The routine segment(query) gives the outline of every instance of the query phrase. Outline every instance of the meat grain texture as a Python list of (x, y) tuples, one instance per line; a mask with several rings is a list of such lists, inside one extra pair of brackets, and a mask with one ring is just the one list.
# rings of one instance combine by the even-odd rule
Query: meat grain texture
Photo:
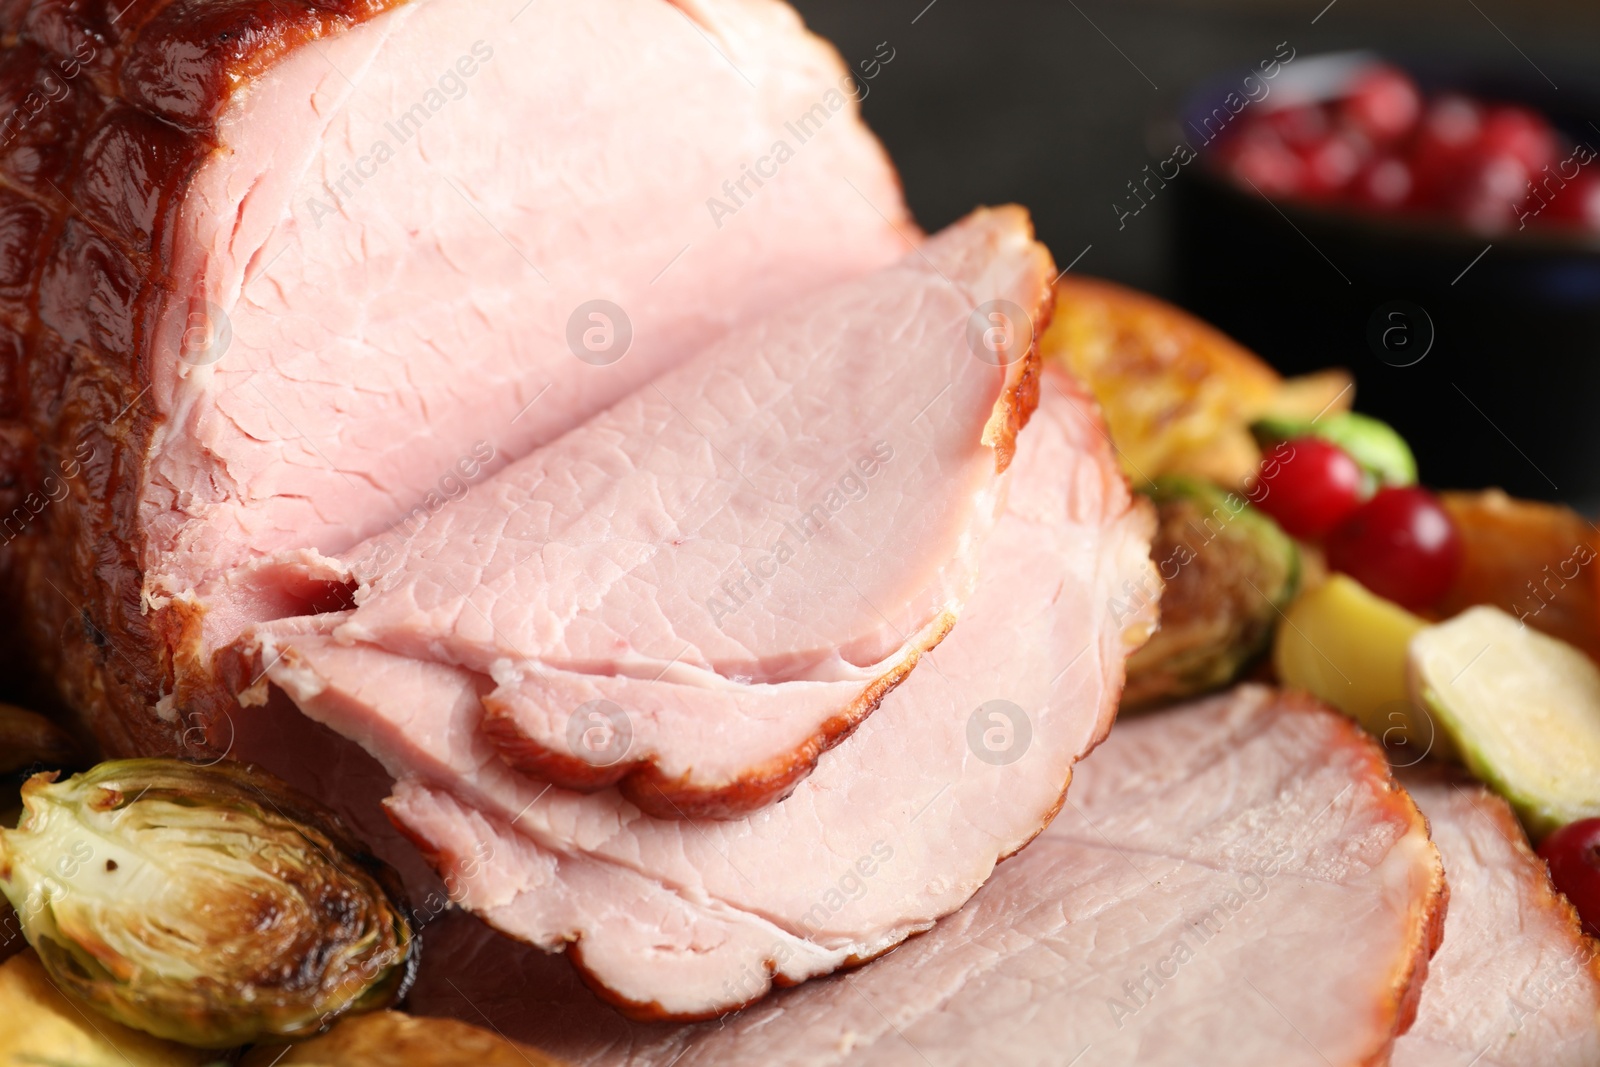
[(1385, 1064), (1398, 1033), (1410, 1024), (1444, 917), (1445, 891), (1439, 859), (1421, 815), (1370, 740), (1342, 716), (1259, 687), (1249, 687), (1121, 726), (1078, 769), (1063, 813), (1028, 849), (1003, 864), (967, 906), (867, 967), (781, 991), (731, 1018), (687, 1026), (632, 1023), (601, 1005), (539, 953), (515, 952), (456, 923), (444, 958), (425, 963), (411, 1003), (418, 1012), (474, 1017), (482, 1009), (507, 1031), (577, 1065), (861, 1064), (1138, 1065), (1265, 1067)]
[[(284, 568), (355, 585), (355, 608), (265, 623), (245, 631), (251, 665), (238, 676), (271, 678), (286, 654), (307, 637), (464, 669), (484, 691), (485, 729), (510, 764), (549, 783), (590, 790), (618, 783), (633, 803), (662, 816), (737, 816), (777, 800), (812, 768), (818, 755), (862, 721), (958, 620), (976, 582), (979, 556), (1003, 508), (1010, 459), (1038, 394), (1037, 352), (1026, 329), (992, 363), (974, 356), (966, 324), (986, 306), (1004, 302), (1037, 322), (1048, 320), (1052, 265), (1021, 208), (979, 210), (892, 266), (800, 299), (731, 333), (606, 411), (492, 477), (394, 549), (386, 539), (365, 542), (336, 558), (307, 553)], [(614, 752), (588, 753), (570, 734), (600, 707), (611, 709), (628, 737)]]
[(1395, 1044), (1393, 1067), (1449, 1067), (1470, 1063), (1483, 1067), (1578, 1067), (1600, 1063), (1600, 944), (1584, 935), (1571, 904), (1552, 888), (1545, 863), (1535, 855), (1508, 804), (1474, 781), (1414, 770), (1402, 779), (1426, 817), (1443, 860), (1451, 894), (1442, 947), (1432, 962), (1413, 1028)]
[(525, 780), (505, 766), (479, 728), (483, 684), (462, 671), (322, 638), (299, 642), (269, 673), (313, 717), (375, 752), (399, 782), (389, 812), (447, 874), (457, 899), (509, 935), (548, 949), (568, 948), (597, 989), (638, 1016), (705, 1017), (755, 1000), (773, 983), (789, 984), (880, 953), (966, 902), (1004, 857), (1025, 846), (1055, 815), (1075, 764), (1111, 727), (1127, 649), (1147, 636), (1153, 613), (1126, 607), (1123, 586), (1148, 583), (1151, 515), (1129, 495), (1088, 397), (1069, 378), (1051, 371), (1033, 422), (1019, 440), (1008, 509), (982, 550), (979, 585), (962, 624), (844, 745), (829, 752), (787, 800), (731, 822), (648, 817), (615, 791), (584, 795)]

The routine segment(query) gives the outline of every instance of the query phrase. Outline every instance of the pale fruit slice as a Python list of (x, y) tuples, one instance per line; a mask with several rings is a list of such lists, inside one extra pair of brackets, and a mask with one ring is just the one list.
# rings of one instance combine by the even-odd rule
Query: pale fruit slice
[(1308, 692), (1347, 714), (1390, 747), (1402, 747), (1416, 758), (1400, 757), (1399, 762), (1410, 765), (1429, 752), (1446, 757), (1450, 752), (1449, 739), (1436, 736), (1431, 721), (1412, 704), (1407, 683), (1407, 645), (1426, 625), (1425, 620), (1376, 595), (1344, 574), (1335, 574), (1294, 601), (1276, 632), (1273, 663), (1283, 685)]
[(1600, 815), (1600, 668), (1573, 646), (1529, 628), (1501, 610), (1481, 605), (1420, 633), (1411, 641), (1409, 671), (1413, 696), (1454, 740), (1466, 765), (1512, 804), (1535, 839), (1569, 822)]

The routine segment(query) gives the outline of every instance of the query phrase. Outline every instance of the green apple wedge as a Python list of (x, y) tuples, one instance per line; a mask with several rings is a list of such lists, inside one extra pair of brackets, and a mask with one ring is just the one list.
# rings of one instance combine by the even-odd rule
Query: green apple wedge
[(1600, 669), (1587, 656), (1569, 644), (1536, 631), (1500, 609), (1480, 605), (1417, 633), (1409, 642), (1408, 677), (1413, 699), (1451, 736), (1465, 765), (1511, 803), (1536, 840), (1567, 823), (1600, 815)]

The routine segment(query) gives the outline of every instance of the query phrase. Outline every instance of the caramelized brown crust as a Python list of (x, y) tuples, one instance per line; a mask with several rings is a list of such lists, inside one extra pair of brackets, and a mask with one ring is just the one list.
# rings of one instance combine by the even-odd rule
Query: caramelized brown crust
[(175, 661), (190, 620), (171, 611), (145, 610), (141, 562), (146, 544), (136, 511), (156, 415), (148, 394), (156, 361), (152, 335), (163, 300), (173, 293), (170, 272), (174, 223), (185, 189), (216, 144), (215, 122), (237, 87), (299, 45), (340, 33), (403, 0), (0, 0), (0, 487), (0, 583), (15, 605), (5, 645), (19, 650), (39, 700), (56, 699), (79, 714), (108, 752), (155, 754), (205, 749), (212, 724), (204, 711), (156, 713), (156, 702), (175, 691), (182, 708), (190, 675)]
[[(1048, 250), (1035, 241), (1032, 248), (1039, 288), (1030, 298), (1031, 343), (1025, 355), (1008, 369), (1006, 381), (985, 432), (984, 443), (994, 448), (997, 473), (1005, 473), (1015, 454), (1017, 435), (1024, 429), (1037, 407), (1041, 385), (1042, 361), (1042, 339), (1050, 327), (1056, 304), (1056, 292), (1050, 280), (1055, 274), (1055, 263)], [(1032, 219), (1027, 217), (1026, 223), (1030, 239), (1034, 236)], [(1011, 207), (1003, 210), (1018, 211), (1022, 209)]]
[(873, 680), (854, 702), (826, 722), (800, 747), (750, 768), (729, 782), (711, 788), (684, 777), (667, 777), (652, 760), (625, 760), (600, 768), (567, 752), (552, 749), (521, 732), (512, 710), (490, 697), (484, 699), (483, 733), (495, 746), (502, 759), (519, 772), (568, 789), (589, 792), (613, 786), (648, 815), (668, 819), (691, 818), (736, 819), (784, 798), (813, 771), (822, 754), (844, 741), (915, 668), (922, 655), (936, 647), (955, 625), (956, 616), (945, 612), (928, 631), (928, 639), (885, 674)]

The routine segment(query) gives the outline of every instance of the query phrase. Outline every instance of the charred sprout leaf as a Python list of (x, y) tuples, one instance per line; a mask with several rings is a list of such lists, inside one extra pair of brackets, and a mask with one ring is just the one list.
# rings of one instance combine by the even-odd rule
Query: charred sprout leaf
[(383, 1012), (342, 1021), (324, 1036), (289, 1048), (269, 1045), (254, 1049), (245, 1058), (241, 1067), (560, 1067), (557, 1061), (531, 1047), (514, 1043), (498, 1035), (456, 1020), (414, 1017), (392, 1012)]
[(391, 871), (365, 853), (331, 814), (255, 768), (228, 762), (206, 767), (171, 760), (129, 760), (104, 763), (63, 782), (39, 774), (22, 789), (26, 814), (18, 830), (0, 832), (0, 889), (17, 909), (27, 938), (58, 987), (128, 1026), (190, 1045), (222, 1049), (271, 1037), (309, 1036), (343, 1013), (379, 1009), (401, 997), (415, 967), (415, 943)]
[(1281, 441), (1310, 436), (1330, 442), (1350, 454), (1377, 484), (1388, 486), (1408, 486), (1416, 483), (1418, 474), (1415, 459), (1406, 441), (1392, 428), (1380, 420), (1354, 412), (1334, 412), (1313, 420), (1269, 416), (1257, 422), (1251, 428), (1264, 447)]
[(1130, 709), (1174, 700), (1228, 684), (1267, 646), (1280, 610), (1292, 599), (1298, 583), (1299, 557), (1296, 546), (1267, 515), (1250, 506), (1243, 497), (1197, 479), (1159, 478), (1149, 493), (1158, 510), (1158, 524), (1151, 555), (1165, 585), (1161, 603), (1161, 626), (1153, 638), (1130, 658), (1123, 704)]
[(81, 765), (82, 752), (75, 739), (58, 725), (43, 716), (12, 705), (0, 703), (0, 777), (32, 768), (73, 768)]

